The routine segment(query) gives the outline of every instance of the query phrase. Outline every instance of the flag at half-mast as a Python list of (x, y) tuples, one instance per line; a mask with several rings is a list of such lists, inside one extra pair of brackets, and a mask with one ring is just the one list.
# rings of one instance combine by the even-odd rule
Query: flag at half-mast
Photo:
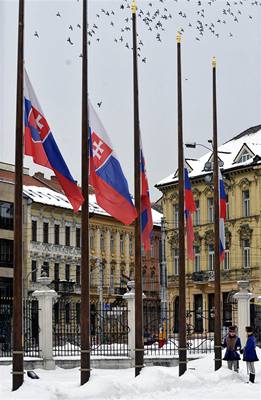
[(189, 259), (193, 260), (193, 256), (194, 254), (193, 249), (194, 233), (193, 224), (192, 213), (196, 211), (196, 209), (192, 191), (191, 189), (191, 185), (187, 168), (185, 166), (184, 170), (185, 178), (185, 216), (186, 220), (187, 240), (187, 254)]
[(121, 166), (117, 157), (113, 150), (112, 145), (104, 127), (89, 100), (89, 137), (90, 159), (90, 183), (93, 187), (98, 205), (112, 216), (126, 225), (131, 224), (137, 216), (136, 208), (134, 207), (129, 190), (127, 181), (123, 173)]
[(146, 252), (150, 250), (151, 242), (151, 236), (153, 228), (152, 212), (151, 207), (148, 181), (146, 173), (144, 157), (142, 147), (140, 144), (140, 155), (141, 159), (140, 163), (141, 167), (140, 166), (141, 180), (141, 233), (142, 241), (144, 248)]
[(219, 250), (220, 252), (220, 261), (224, 261), (225, 251), (225, 230), (226, 210), (226, 194), (224, 184), (220, 170), (219, 171), (219, 211), (220, 215), (219, 224), (220, 244)]
[(24, 99), (24, 121), (25, 125), (24, 138), (24, 151), (25, 155), (32, 156), (34, 163), (45, 167), (53, 171), (65, 194), (76, 213), (84, 201), (81, 191), (76, 182), (73, 178), (68, 168), (56, 143), (34, 91), (26, 71), (25, 72)]

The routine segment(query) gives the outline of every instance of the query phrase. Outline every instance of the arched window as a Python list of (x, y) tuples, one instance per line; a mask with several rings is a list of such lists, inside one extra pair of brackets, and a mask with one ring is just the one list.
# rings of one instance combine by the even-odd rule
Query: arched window
[(100, 234), (100, 251), (103, 252), (104, 252), (105, 248), (104, 234), (102, 231)]

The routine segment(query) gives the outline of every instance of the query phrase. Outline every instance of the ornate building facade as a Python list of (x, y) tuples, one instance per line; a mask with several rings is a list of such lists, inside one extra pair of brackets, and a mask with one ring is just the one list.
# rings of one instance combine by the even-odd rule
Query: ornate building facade
[[(37, 280), (43, 273), (50, 277), (54, 289), (61, 295), (77, 299), (81, 292), (81, 213), (74, 213), (66, 198), (61, 192), (54, 177), (49, 180), (44, 178), (43, 174), (37, 173), (31, 178), (26, 170), (24, 181), (24, 283), (25, 296), (29, 295), (38, 287)], [(90, 193), (90, 252), (91, 256), (90, 265), (90, 277), (91, 301), (96, 302), (102, 300), (106, 303), (112, 303), (126, 291), (127, 280), (134, 277), (135, 264), (134, 253), (134, 225), (126, 226), (117, 221), (98, 206), (94, 195)], [(151, 245), (151, 250), (149, 254), (142, 253), (143, 275), (143, 287), (147, 298), (159, 299), (160, 291), (160, 274), (161, 214), (153, 210), (154, 227)], [(14, 170), (12, 168), (8, 173), (9, 184), (12, 189), (9, 195), (7, 189), (8, 204), (13, 207)], [(12, 274), (13, 260), (11, 256), (8, 268), (10, 289), (12, 285)], [(0, 185), (3, 178), (7, 166), (3, 164), (0, 170)], [(11, 236), (13, 241), (13, 230), (4, 234)], [(5, 200), (1, 192), (1, 199)]]
[[(251, 292), (260, 293), (261, 277), (261, 177), (261, 126), (259, 125), (245, 131), (234, 137), (219, 148), (220, 165), (226, 190), (227, 200), (226, 205), (227, 217), (225, 225), (226, 246), (225, 251), (225, 258), (221, 265), (221, 283), (223, 314), (223, 325), (227, 327), (231, 323), (233, 308), (233, 295), (238, 288), (237, 281), (242, 280), (248, 280)], [(196, 207), (194, 215), (194, 261), (186, 260), (187, 301), (195, 311), (195, 319), (201, 315), (199, 311), (205, 308), (209, 311), (207, 318), (201, 321), (201, 326), (207, 329), (213, 328), (214, 308), (214, 282), (215, 278), (214, 267), (214, 208), (212, 174), (212, 154), (209, 153), (197, 160), (186, 160)], [(166, 258), (168, 274), (168, 300), (177, 315), (178, 301), (179, 269), (178, 228), (178, 190), (177, 173), (161, 181), (156, 186), (163, 194), (162, 199), (163, 211), (166, 227)], [(222, 154), (223, 150), (229, 154)]]

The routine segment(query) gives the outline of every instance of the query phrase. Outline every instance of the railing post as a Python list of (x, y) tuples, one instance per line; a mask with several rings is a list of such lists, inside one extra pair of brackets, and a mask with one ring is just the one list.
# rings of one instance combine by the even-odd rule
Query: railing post
[(239, 288), (239, 292), (235, 293), (233, 297), (238, 300), (238, 334), (241, 340), (242, 346), (246, 345), (245, 344), (246, 338), (245, 327), (250, 325), (250, 299), (254, 297), (253, 294), (248, 291), (249, 285), (249, 281), (243, 281), (243, 280), (237, 282)]
[(33, 292), (32, 296), (38, 300), (39, 310), (39, 343), (40, 355), (43, 359), (44, 365), (44, 369), (50, 370), (55, 368), (55, 362), (53, 359), (53, 325), (52, 321), (53, 315), (53, 305), (59, 295), (53, 290), (48, 287), (51, 281), (48, 277), (42, 276), (37, 279), (38, 283), (40, 283), (41, 287)]
[(135, 364), (135, 283), (134, 281), (130, 281), (127, 286), (131, 289), (123, 295), (123, 298), (127, 301), (128, 309), (128, 325), (129, 329), (128, 336), (128, 345), (130, 350), (131, 364), (133, 367)]

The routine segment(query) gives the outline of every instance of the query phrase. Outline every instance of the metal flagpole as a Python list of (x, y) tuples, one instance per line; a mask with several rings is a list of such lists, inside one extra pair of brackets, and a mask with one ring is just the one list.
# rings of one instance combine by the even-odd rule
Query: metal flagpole
[(217, 112), (216, 89), (216, 60), (213, 56), (212, 63), (213, 91), (213, 169), (214, 191), (214, 233), (215, 237), (214, 246), (215, 253), (214, 257), (215, 265), (215, 328), (214, 337), (215, 359), (215, 370), (217, 370), (222, 366), (221, 347), (221, 327), (220, 304), (221, 297), (220, 278), (220, 250), (219, 246), (220, 236), (219, 222), (220, 218), (219, 207), (219, 178), (218, 173), (219, 169), (218, 160), (217, 129)]
[(84, 199), (81, 211), (81, 385), (85, 384), (90, 379), (90, 305), (89, 274), (89, 162), (88, 153), (89, 155), (88, 140), (89, 122), (88, 115), (88, 80), (87, 45), (87, 24), (88, 2), (87, 0), (83, 0), (83, 20), (82, 53), (82, 123), (82, 191)]
[(133, 0), (131, 8), (132, 12), (132, 23), (133, 45), (133, 83), (134, 105), (134, 168), (135, 190), (135, 205), (138, 215), (135, 221), (135, 376), (138, 376), (143, 366), (144, 351), (143, 334), (143, 311), (142, 288), (141, 256), (141, 190), (140, 167), (140, 163), (141, 159), (140, 154), (140, 136), (139, 113), (138, 82), (137, 53), (136, 15), (137, 8), (136, 1)]
[(18, 38), (17, 79), (17, 93), (16, 116), (16, 139), (15, 162), (15, 209), (14, 232), (14, 265), (13, 294), (13, 372), (13, 390), (17, 390), (23, 383), (24, 379), (23, 350), (23, 221), (22, 209), (23, 181), (23, 113), (24, 95), (23, 91), (24, 77), (24, 67), (23, 63), (24, 59), (24, 0), (19, 0)]
[(178, 107), (178, 178), (179, 206), (179, 219), (178, 223), (179, 231), (179, 377), (186, 371), (187, 367), (186, 333), (186, 315), (185, 311), (186, 305), (186, 296), (185, 253), (185, 240), (184, 236), (185, 232), (184, 225), (184, 162), (183, 139), (182, 105), (182, 95), (181, 72), (181, 36), (179, 32), (177, 34), (177, 85)]

